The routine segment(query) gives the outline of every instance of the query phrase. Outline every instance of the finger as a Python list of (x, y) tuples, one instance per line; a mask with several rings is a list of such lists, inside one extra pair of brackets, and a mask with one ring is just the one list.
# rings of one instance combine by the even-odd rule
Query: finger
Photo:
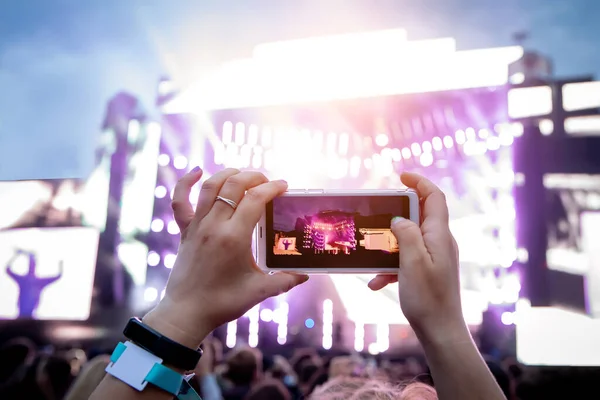
[[(224, 198), (232, 200), (238, 204), (240, 203), (246, 191), (269, 181), (262, 173), (246, 171), (230, 176), (223, 185), (218, 195)], [(210, 218), (229, 219), (234, 213), (234, 208), (228, 204), (222, 201), (217, 201), (209, 212)]]
[(235, 214), (232, 219), (235, 219), (239, 221), (239, 226), (244, 226), (253, 229), (260, 219), (265, 210), (266, 204), (271, 201), (276, 197), (284, 193), (287, 189), (287, 182), (279, 180), (281, 181), (271, 181), (252, 188), (248, 190), (242, 199)]
[(200, 167), (196, 167), (183, 176), (177, 183), (174, 189), (173, 198), (171, 203), (174, 215), (174, 218), (182, 233), (194, 217), (194, 211), (191, 203), (189, 199), (191, 190), (194, 184), (196, 184), (202, 176), (203, 172)]
[(308, 275), (296, 274), (282, 272), (278, 272), (271, 275), (262, 274), (256, 283), (257, 289), (257, 293), (260, 293), (259, 301), (263, 301), (271, 297), (277, 296), (283, 293), (285, 293), (297, 286), (310, 280)]
[(391, 229), (398, 241), (400, 257), (400, 268), (403, 268), (422, 263), (425, 258), (430, 258), (430, 256), (425, 245), (421, 230), (418, 225), (411, 221), (400, 217), (397, 217), (392, 220)]
[(421, 175), (413, 173), (402, 173), (401, 177), (401, 181), (410, 188), (415, 189), (423, 200), (423, 220), (430, 219), (436, 220), (440, 222), (447, 223), (449, 219), (448, 209), (445, 195), (435, 184)]
[(369, 282), (368, 285), (369, 288), (374, 291), (377, 291), (382, 289), (389, 284), (390, 284), (394, 283), (398, 281), (398, 277), (397, 274), (393, 274), (395, 275), (378, 275)]
[(195, 214), (197, 219), (199, 220), (203, 219), (209, 212), (214, 205), (216, 197), (227, 179), (232, 176), (241, 172), (237, 169), (228, 168), (215, 174), (203, 183), (199, 196)]

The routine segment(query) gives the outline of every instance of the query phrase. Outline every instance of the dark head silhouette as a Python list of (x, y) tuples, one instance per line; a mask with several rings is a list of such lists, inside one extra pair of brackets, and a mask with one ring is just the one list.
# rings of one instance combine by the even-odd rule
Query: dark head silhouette
[[(34, 313), (38, 306), (41, 294), (45, 287), (53, 283), (61, 278), (63, 270), (63, 262), (61, 261), (59, 267), (59, 272), (56, 276), (40, 278), (36, 276), (37, 262), (36, 256), (34, 253), (18, 249), (13, 257), (8, 262), (6, 266), (7, 273), (15, 282), (19, 287), (19, 292), (18, 305), (20, 318), (32, 318)], [(12, 269), (12, 263), (21, 256), (28, 256), (28, 271), (26, 275), (18, 275)]]

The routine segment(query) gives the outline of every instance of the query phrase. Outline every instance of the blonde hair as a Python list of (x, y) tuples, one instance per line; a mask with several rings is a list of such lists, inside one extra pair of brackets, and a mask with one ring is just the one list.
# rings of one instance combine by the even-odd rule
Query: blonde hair
[(366, 400), (370, 399), (381, 400), (438, 400), (437, 394), (433, 388), (423, 383), (415, 382), (402, 386), (395, 386), (379, 380), (357, 378), (339, 377), (328, 382), (314, 391), (310, 398), (312, 400)]
[(110, 357), (103, 355), (101, 356), (97, 356), (86, 364), (76, 379), (71, 388), (65, 397), (65, 400), (87, 400), (106, 375), (105, 370), (110, 362)]

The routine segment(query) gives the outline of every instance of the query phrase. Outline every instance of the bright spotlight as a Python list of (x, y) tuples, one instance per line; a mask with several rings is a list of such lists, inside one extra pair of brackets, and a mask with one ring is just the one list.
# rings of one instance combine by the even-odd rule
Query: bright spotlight
[(167, 190), (165, 186), (160, 185), (155, 188), (155, 197), (160, 199), (164, 198), (167, 194)]
[(166, 254), (164, 258), (164, 266), (169, 269), (172, 269), (175, 263), (176, 259), (176, 255), (174, 254)]
[(168, 166), (170, 162), (170, 158), (169, 155), (165, 154), (160, 154), (158, 157), (157, 161), (159, 165), (159, 166), (164, 167)]
[(144, 299), (145, 301), (150, 303), (156, 301), (158, 297), (158, 291), (157, 289), (152, 287), (149, 287), (145, 289), (144, 294)]
[(186, 168), (188, 164), (188, 161), (186, 157), (181, 155), (179, 155), (174, 158), (173, 164), (175, 168), (181, 170)]
[(160, 262), (160, 255), (157, 253), (153, 251), (151, 251), (150, 253), (149, 251), (147, 258), (147, 262), (149, 266), (157, 266)]

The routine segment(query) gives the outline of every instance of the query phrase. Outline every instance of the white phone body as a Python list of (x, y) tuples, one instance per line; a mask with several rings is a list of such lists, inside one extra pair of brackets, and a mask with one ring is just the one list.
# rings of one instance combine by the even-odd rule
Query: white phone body
[[(267, 252), (274, 252), (274, 242), (270, 243), (273, 238), (267, 233), (273, 231), (273, 228), (267, 226), (268, 220), (267, 215), (269, 208), (268, 205), (255, 230), (255, 256), (258, 266), (263, 270), (267, 272), (281, 271), (314, 274), (330, 274), (334, 273), (338, 274), (342, 273), (353, 274), (372, 274), (385, 273), (392, 274), (397, 273), (399, 267), (383, 267), (375, 265), (353, 266), (351, 268), (322, 266), (316, 268), (308, 265), (289, 267), (280, 267), (267, 265), (269, 257), (273, 258), (272, 254), (268, 257)], [(286, 197), (320, 198), (335, 197), (394, 197), (403, 196), (408, 198), (408, 215), (403, 216), (420, 225), (419, 196), (413, 189), (361, 190), (334, 190), (312, 189), (309, 190), (290, 190), (281, 196)], [(338, 257), (344, 257), (344, 255), (339, 255)], [(295, 257), (293, 256), (282, 256), (285, 257)]]

